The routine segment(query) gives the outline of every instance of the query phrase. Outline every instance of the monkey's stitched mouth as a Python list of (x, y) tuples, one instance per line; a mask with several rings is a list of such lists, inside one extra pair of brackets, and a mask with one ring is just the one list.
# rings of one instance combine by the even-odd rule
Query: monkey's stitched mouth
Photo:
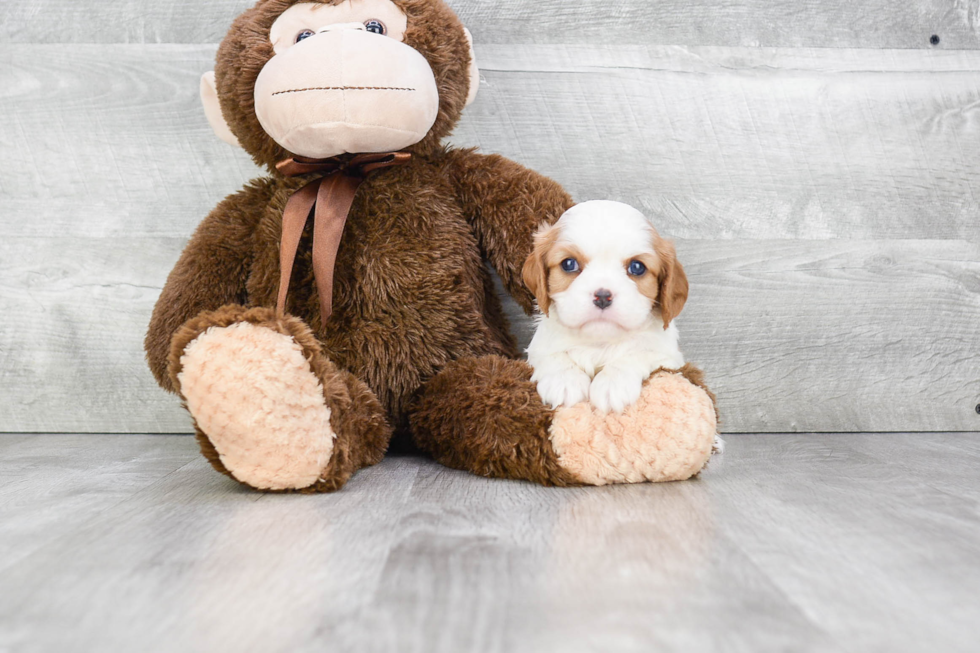
[(395, 87), (365, 86), (329, 86), (325, 87), (313, 87), (298, 89), (285, 90), (272, 93), (273, 96), (282, 94), (299, 93), (313, 91), (348, 90), (384, 90), (412, 92), (417, 90), (415, 88)]

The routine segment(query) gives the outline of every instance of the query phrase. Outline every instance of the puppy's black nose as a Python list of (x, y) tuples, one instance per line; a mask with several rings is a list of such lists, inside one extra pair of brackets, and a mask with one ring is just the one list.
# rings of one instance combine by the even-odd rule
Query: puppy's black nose
[(600, 288), (595, 292), (593, 304), (601, 309), (605, 309), (612, 304), (612, 292), (606, 289)]

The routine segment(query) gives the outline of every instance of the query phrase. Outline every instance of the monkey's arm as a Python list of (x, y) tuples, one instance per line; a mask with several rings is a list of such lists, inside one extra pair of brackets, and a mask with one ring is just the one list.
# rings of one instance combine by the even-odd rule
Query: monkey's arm
[(570, 196), (558, 183), (499, 155), (483, 155), (470, 150), (453, 150), (448, 153), (449, 172), (456, 185), (458, 197), (477, 236), (483, 253), (497, 272), (507, 290), (529, 315), (533, 310), (533, 296), (524, 285), (521, 274), (523, 265), (532, 248), (532, 236), (542, 222), (553, 223), (573, 204)]
[(169, 276), (154, 309), (144, 344), (150, 368), (159, 385), (169, 392), (176, 392), (168, 374), (168, 359), (172, 336), (186, 321), (205, 310), (213, 310), (227, 304), (238, 303), (244, 304), (246, 300), (246, 283), (254, 229), (272, 195), (274, 183), (270, 178), (252, 182), (241, 191), (223, 200), (198, 227)]

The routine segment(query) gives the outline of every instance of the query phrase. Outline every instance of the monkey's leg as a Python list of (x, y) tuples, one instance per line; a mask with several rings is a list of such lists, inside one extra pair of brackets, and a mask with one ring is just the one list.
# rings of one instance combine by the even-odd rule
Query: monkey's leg
[(713, 398), (703, 385), (698, 370), (689, 366), (677, 371), (659, 370), (646, 381), (640, 400), (621, 414), (602, 414), (586, 403), (555, 409), (545, 406), (530, 379), (532, 370), (526, 362), (492, 356), (459, 360), (451, 363), (425, 386), (411, 413), (411, 425), (417, 445), (443, 464), (484, 476), (523, 479), (547, 485), (597, 485), (632, 482), (682, 480), (697, 474), (710, 457), (717, 425)]
[(216, 469), (253, 488), (268, 490), (334, 491), (342, 487), (356, 470), (381, 461), (392, 433), (379, 402), (366, 385), (347, 371), (338, 369), (321, 351), (320, 345), (304, 322), (292, 316), (277, 317), (272, 309), (229, 305), (189, 320), (173, 337), (168, 370), (194, 420), (201, 450)]

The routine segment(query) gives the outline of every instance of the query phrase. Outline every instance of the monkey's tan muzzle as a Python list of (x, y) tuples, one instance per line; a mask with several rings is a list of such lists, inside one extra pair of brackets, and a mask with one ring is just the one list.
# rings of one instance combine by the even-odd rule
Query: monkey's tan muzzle
[(346, 153), (362, 153), (400, 150), (423, 140), (438, 116), (439, 96), (434, 76), (425, 58), (413, 48), (394, 39), (364, 31), (363, 26), (345, 24), (328, 26), (272, 58), (265, 66), (256, 81), (254, 93), (256, 115), (263, 128), (274, 140), (291, 153), (310, 158), (324, 158)]

